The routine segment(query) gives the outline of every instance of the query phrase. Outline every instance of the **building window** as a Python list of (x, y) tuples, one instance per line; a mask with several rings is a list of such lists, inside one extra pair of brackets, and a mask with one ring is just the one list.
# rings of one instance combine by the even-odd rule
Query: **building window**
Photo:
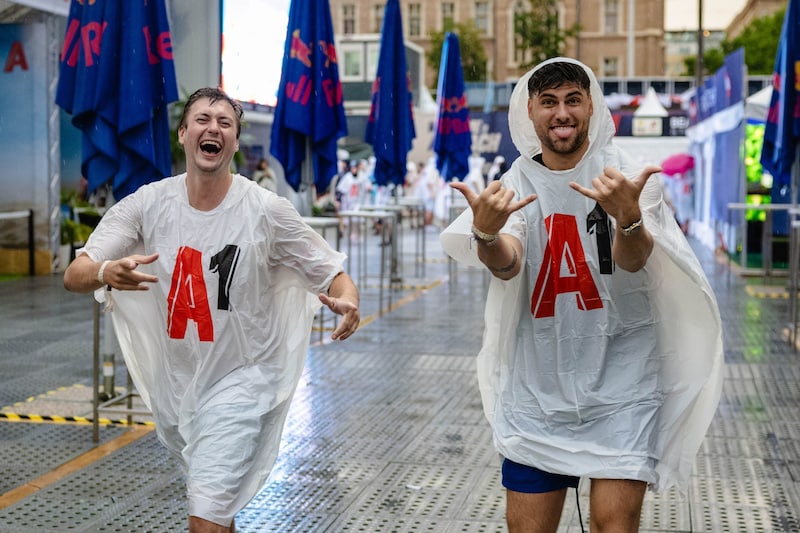
[(421, 5), (420, 3), (412, 3), (408, 5), (408, 35), (411, 37), (418, 37), (422, 35)]
[(442, 26), (444, 29), (448, 30), (453, 28), (455, 23), (455, 4), (452, 2), (444, 2), (441, 4)]
[(615, 77), (619, 76), (619, 71), (618, 66), (619, 62), (617, 57), (607, 57), (603, 59), (603, 77)]
[(365, 78), (364, 51), (362, 43), (342, 43), (339, 48), (340, 66), (341, 67), (340, 74), (342, 81), (363, 81)]
[(344, 4), (342, 7), (343, 34), (356, 34), (356, 27), (355, 4)]
[(475, 2), (475, 25), (480, 34), (489, 34), (490, 25), (489, 16), (489, 2), (483, 1)]
[(615, 34), (619, 32), (619, 4), (618, 0), (606, 0), (604, 4), (604, 28), (606, 34)]
[(385, 13), (385, 4), (379, 4), (374, 7), (374, 24), (373, 33), (381, 33), (382, 29), (384, 13)]

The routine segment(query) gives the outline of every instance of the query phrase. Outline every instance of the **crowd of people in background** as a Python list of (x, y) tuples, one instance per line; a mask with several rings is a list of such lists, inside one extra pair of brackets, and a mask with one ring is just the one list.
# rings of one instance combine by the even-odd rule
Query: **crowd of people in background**
[[(316, 192), (314, 204), (315, 214), (333, 216), (340, 212), (356, 210), (365, 205), (384, 205), (396, 196), (419, 198), (425, 207), (425, 224), (443, 228), (450, 222), (449, 208), (454, 200), (458, 201), (437, 169), (435, 156), (431, 156), (427, 161), (415, 163), (409, 160), (403, 186), (377, 184), (374, 177), (375, 158), (359, 159), (343, 159), (339, 161), (337, 173), (326, 190)], [(472, 155), (469, 159), (469, 172), (462, 180), (479, 193), (492, 181), (499, 179), (507, 169), (504, 157), (499, 155), (489, 163), (481, 155)], [(277, 181), (274, 173), (265, 159), (261, 159), (252, 174), (252, 179), (264, 187), (277, 192)]]

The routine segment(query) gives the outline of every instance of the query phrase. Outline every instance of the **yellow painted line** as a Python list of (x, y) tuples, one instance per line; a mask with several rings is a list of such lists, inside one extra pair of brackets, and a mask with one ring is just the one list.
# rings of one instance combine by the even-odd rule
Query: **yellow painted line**
[(61, 480), (71, 474), (78, 471), (136, 441), (149, 434), (154, 429), (150, 427), (138, 427), (130, 430), (110, 441), (82, 454), (35, 479), (0, 496), (0, 510), (12, 505)]
[(785, 287), (779, 287), (757, 286), (745, 285), (745, 292), (750, 296), (762, 299), (787, 299), (790, 297)]
[[(50, 423), (65, 424), (69, 423), (80, 424), (92, 424), (93, 420), (89, 418), (78, 416), (69, 416), (26, 414), (0, 412), (0, 420), (4, 419), (10, 422)], [(98, 418), (98, 424), (105, 426), (112, 425), (118, 425), (127, 426), (132, 425), (155, 426), (155, 423), (151, 421), (135, 421), (130, 425), (126, 419), (114, 420), (106, 418)]]

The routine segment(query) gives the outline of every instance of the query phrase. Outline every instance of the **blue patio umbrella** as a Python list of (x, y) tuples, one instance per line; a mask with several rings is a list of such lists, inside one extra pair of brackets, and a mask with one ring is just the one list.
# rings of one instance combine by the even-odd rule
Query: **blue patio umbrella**
[[(800, 136), (800, 84), (797, 65), (800, 65), (800, 0), (788, 0), (774, 68), (773, 92), (767, 116), (760, 164), (774, 176), (773, 189), (789, 184), (793, 165), (800, 164), (795, 162)], [(797, 199), (797, 179), (792, 185), (792, 198)]]
[(304, 190), (313, 182), (319, 192), (326, 189), (337, 170), (337, 139), (347, 134), (347, 129), (329, 4), (328, 0), (291, 0), (284, 56), (273, 125), (271, 131), (270, 152), (283, 166), (286, 180), (295, 191)]
[(72, 0), (60, 61), (60, 69), (56, 103), (72, 116), (72, 123), (82, 131), (82, 174), (87, 179), (89, 193), (110, 182), (116, 199), (120, 199), (147, 183), (158, 180), (171, 174), (171, 159), (168, 104), (178, 99), (168, 19), (164, 0), (133, 1), (99, 0), (84, 2)]
[(377, 184), (384, 185), (391, 183), (402, 185), (405, 180), (407, 157), (416, 134), (413, 121), (412, 100), (403, 34), (399, 0), (389, 0), (385, 8), (376, 78), (373, 84), (371, 107), (365, 133), (365, 140), (372, 145), (376, 160), (374, 175)]
[(454, 33), (448, 31), (443, 44), (438, 82), (437, 95), (438, 118), (434, 135), (433, 149), (437, 156), (437, 169), (446, 182), (454, 178), (461, 180), (468, 174), (468, 160), (471, 150), (471, 135), (469, 127), (469, 112), (467, 99), (465, 94), (460, 49), (458, 38)]

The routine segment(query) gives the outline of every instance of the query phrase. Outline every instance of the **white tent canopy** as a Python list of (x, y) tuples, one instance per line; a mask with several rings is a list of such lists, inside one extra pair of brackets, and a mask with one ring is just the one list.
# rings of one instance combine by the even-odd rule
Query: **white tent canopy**
[(636, 117), (665, 117), (669, 115), (667, 109), (662, 105), (654, 87), (649, 87), (645, 97), (642, 102), (633, 114)]
[(766, 121), (767, 114), (771, 100), (772, 94), (772, 86), (767, 86), (746, 99), (745, 104), (745, 118)]

